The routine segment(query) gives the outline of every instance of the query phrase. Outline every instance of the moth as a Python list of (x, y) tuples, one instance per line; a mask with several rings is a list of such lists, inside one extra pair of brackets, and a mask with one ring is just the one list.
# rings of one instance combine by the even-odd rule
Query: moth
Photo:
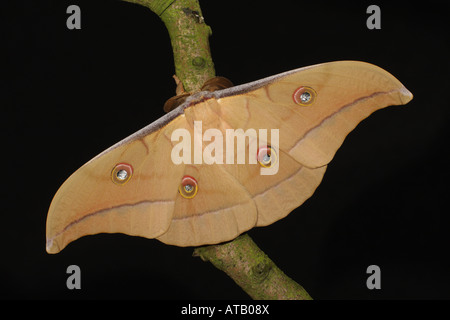
[[(372, 64), (354, 61), (339, 61), (310, 66), (286, 72), (257, 81), (212, 92), (201, 91), (188, 97), (185, 102), (159, 119), (104, 151), (81, 167), (67, 179), (54, 196), (47, 216), (47, 253), (57, 253), (71, 242), (83, 236), (101, 233), (119, 233), (157, 239), (167, 244), (182, 246), (197, 246), (227, 241), (254, 227), (267, 226), (286, 216), (311, 196), (320, 183), (328, 165), (348, 134), (356, 125), (375, 111), (390, 105), (404, 105), (412, 99), (412, 94), (390, 73)], [(202, 142), (200, 149), (194, 142), (178, 150), (180, 157), (200, 151), (216, 157), (210, 146), (220, 147), (219, 133), (226, 137), (227, 129), (238, 133), (235, 138), (244, 138), (247, 157), (245, 163), (238, 163), (239, 149), (237, 144), (226, 150), (235, 152), (228, 162), (212, 161), (173, 161), (174, 148), (181, 142), (173, 139), (174, 132), (186, 132), (195, 137), (196, 123), (201, 123), (203, 132), (215, 132), (214, 140), (210, 137), (210, 144)], [(278, 168), (274, 174), (261, 174), (261, 169), (274, 167)], [(262, 129), (270, 133), (264, 137), (257, 136)], [(272, 139), (272, 132), (277, 132), (279, 139)], [(249, 148), (258, 139), (258, 148)]]

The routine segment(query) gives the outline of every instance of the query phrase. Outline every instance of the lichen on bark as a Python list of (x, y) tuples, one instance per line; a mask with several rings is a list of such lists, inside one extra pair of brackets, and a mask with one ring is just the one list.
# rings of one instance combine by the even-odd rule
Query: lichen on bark
[(217, 268), (223, 271), (233, 279), (251, 298), (259, 300), (309, 300), (311, 298), (304, 288), (283, 273), (275, 264), (264, 252), (260, 250), (251, 238), (246, 234), (244, 234), (227, 243), (196, 248), (194, 251), (194, 256), (200, 256), (202, 260), (211, 262)]

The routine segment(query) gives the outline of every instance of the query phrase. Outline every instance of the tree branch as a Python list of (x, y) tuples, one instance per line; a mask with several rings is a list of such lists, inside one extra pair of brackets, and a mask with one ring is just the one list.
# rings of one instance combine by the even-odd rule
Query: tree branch
[(254, 242), (247, 234), (243, 234), (232, 241), (222, 244), (202, 247), (194, 249), (194, 256), (199, 256), (205, 261), (210, 261), (217, 268), (223, 271), (233, 279), (251, 298), (259, 300), (308, 300), (312, 299), (303, 287), (284, 274), (275, 264)]
[[(198, 0), (122, 0), (146, 6), (160, 17), (165, 24), (170, 36), (173, 50), (176, 74), (183, 84), (185, 91), (192, 92), (200, 89), (204, 82), (215, 76), (214, 66), (211, 57), (208, 38), (211, 34), (211, 29), (205, 23), (201, 11)], [(227, 243), (196, 248), (193, 255), (201, 257), (205, 261), (210, 261), (214, 266), (228, 274), (251, 298), (256, 299), (310, 300), (311, 298), (304, 288), (283, 273), (257, 246), (248, 235), (244, 234)]]
[(186, 92), (193, 92), (199, 90), (204, 83), (215, 76), (215, 72), (209, 47), (209, 37), (211, 34), (211, 29), (204, 21), (198, 1), (194, 0), (123, 0), (125, 1), (139, 4), (149, 8), (160, 17), (168, 30), (171, 41), (174, 56), (175, 72), (179, 80), (181, 81)]

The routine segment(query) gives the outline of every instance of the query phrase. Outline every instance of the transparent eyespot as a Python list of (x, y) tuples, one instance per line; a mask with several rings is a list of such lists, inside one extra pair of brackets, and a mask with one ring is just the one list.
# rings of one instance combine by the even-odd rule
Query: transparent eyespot
[(113, 169), (111, 173), (111, 178), (114, 183), (118, 185), (123, 185), (128, 182), (131, 178), (133, 173), (133, 169), (131, 165), (124, 163), (118, 163)]
[(312, 104), (315, 101), (317, 94), (314, 89), (313, 89), (309, 87), (298, 87), (293, 94), (293, 99), (296, 104), (304, 106), (308, 106)]
[(311, 98), (311, 94), (308, 92), (307, 91), (303, 92), (300, 96), (300, 100), (302, 104), (303, 103), (304, 104), (309, 102)]
[(116, 175), (117, 179), (122, 181), (127, 179), (126, 178), (128, 177), (128, 174), (126, 170), (122, 169), (123, 170), (119, 170)]
[(271, 167), (278, 161), (276, 152), (273, 148), (269, 146), (264, 146), (266, 147), (261, 147), (258, 151), (257, 159), (260, 165), (265, 168), (269, 168)]
[(179, 186), (179, 192), (184, 198), (189, 199), (193, 198), (197, 194), (198, 188), (198, 184), (195, 178), (185, 175), (187, 176), (184, 176)]

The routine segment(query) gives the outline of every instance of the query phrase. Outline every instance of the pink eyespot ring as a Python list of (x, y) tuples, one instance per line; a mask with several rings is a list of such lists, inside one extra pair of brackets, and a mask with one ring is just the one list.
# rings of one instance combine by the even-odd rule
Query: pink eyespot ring
[(314, 103), (315, 99), (316, 99), (317, 95), (316, 91), (310, 87), (304, 86), (302, 86), (295, 90), (293, 94), (293, 99), (296, 104), (303, 106), (309, 106)]
[(114, 183), (118, 185), (123, 185), (127, 183), (131, 178), (133, 174), (133, 168), (130, 164), (124, 163), (118, 163), (113, 169), (111, 173), (111, 178)]
[(191, 199), (191, 198), (195, 197), (198, 191), (198, 184), (195, 178), (187, 175), (183, 177), (178, 189), (181, 196), (187, 199)]
[(258, 149), (257, 158), (258, 163), (263, 167), (265, 168), (269, 168), (273, 166), (277, 161), (278, 160), (277, 155), (274, 149), (270, 146), (265, 146)]

